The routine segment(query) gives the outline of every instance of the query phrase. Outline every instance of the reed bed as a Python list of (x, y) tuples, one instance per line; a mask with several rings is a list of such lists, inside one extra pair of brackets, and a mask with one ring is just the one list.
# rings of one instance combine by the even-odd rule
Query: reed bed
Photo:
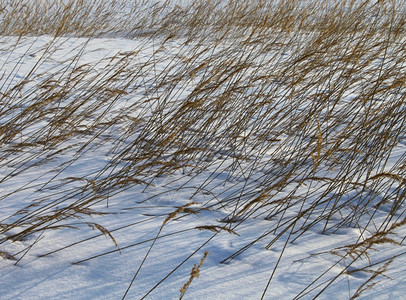
[[(167, 206), (156, 200), (155, 207), (163, 207), (161, 228), (176, 219), (185, 223), (201, 214), (220, 213), (223, 217), (201, 225), (196, 229), (213, 231), (213, 239), (221, 232), (236, 233), (245, 226), (255, 226), (255, 220), (268, 220), (270, 225), (243, 247), (221, 261), (227, 264), (257, 243), (265, 243), (267, 250), (282, 242), (281, 260), (286, 247), (311, 231), (330, 236), (346, 228), (358, 228), (359, 236), (348, 244), (313, 255), (330, 257), (332, 267), (346, 261), (343, 269), (332, 277), (329, 271), (319, 274), (296, 297), (320, 295), (339, 278), (357, 270), (373, 274), (354, 294), (354, 298), (374, 287), (371, 283), (391, 265), (386, 260), (375, 266), (371, 258), (379, 247), (388, 244), (400, 249), (389, 262), (395, 264), (405, 238), (396, 233), (405, 226), (406, 164), (404, 148), (406, 128), (406, 86), (405, 1), (261, 1), (220, 0), (184, 2), (170, 1), (46, 1), (10, 0), (0, 2), (0, 48), (3, 58), (0, 65), (0, 188), (4, 187), (0, 202), (5, 208), (24, 198), (24, 207), (10, 215), (0, 214), (0, 256), (19, 262), (30, 249), (29, 241), (25, 252), (13, 253), (8, 250), (12, 242), (34, 237), (34, 243), (41, 243), (39, 237), (48, 230), (77, 228), (100, 231), (120, 250), (113, 231), (89, 220), (92, 215), (107, 214), (112, 201), (121, 194), (139, 188), (150, 196), (142, 201), (134, 201), (134, 208), (141, 207), (160, 197), (153, 183), (164, 177), (166, 194), (185, 192), (188, 198)], [(95, 49), (91, 49), (92, 40), (118, 37), (134, 40), (134, 49), (107, 54), (88, 62)], [(272, 288), (272, 278), (278, 267), (277, 262), (263, 291), (263, 298)], [(93, 166), (82, 165), (90, 156), (99, 158)], [(76, 242), (86, 249), (92, 242), (84, 240)], [(183, 296), (195, 275), (193, 273), (182, 291)], [(69, 57), (61, 56), (61, 49), (70, 48)], [(35, 61), (25, 70), (26, 61)], [(204, 193), (206, 202), (198, 201)], [(209, 241), (202, 240), (199, 249)]]

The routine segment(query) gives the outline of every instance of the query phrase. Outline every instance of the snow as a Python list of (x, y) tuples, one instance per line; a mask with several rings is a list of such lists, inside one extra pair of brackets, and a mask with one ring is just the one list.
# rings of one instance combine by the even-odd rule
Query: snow
[[(150, 185), (134, 184), (127, 189), (113, 190), (109, 196), (94, 201), (90, 208), (105, 215), (82, 216), (83, 219), (70, 219), (61, 223), (75, 228), (39, 231), (19, 241), (1, 243), (0, 249), (16, 257), (18, 261), (8, 259), (0, 261), (0, 299), (122, 299), (135, 273), (139, 271), (127, 295), (128, 299), (171, 299), (180, 297), (179, 289), (187, 282), (193, 265), (198, 265), (205, 251), (210, 252), (201, 267), (199, 278), (194, 278), (184, 299), (259, 299), (272, 276), (265, 299), (293, 299), (301, 292), (304, 299), (313, 298), (330, 279), (344, 270), (351, 261), (348, 256), (344, 260), (328, 251), (355, 242), (361, 233), (357, 226), (342, 228), (333, 233), (323, 233), (323, 222), (317, 224), (297, 238), (299, 223), (287, 228), (280, 225), (296, 214), (297, 206), (292, 203), (293, 211), (287, 210), (283, 217), (276, 215), (270, 218), (260, 211), (242, 222), (232, 223), (231, 227), (238, 235), (224, 231), (197, 230), (197, 226), (225, 224), (218, 221), (230, 218), (231, 208), (204, 210), (197, 214), (179, 213), (177, 217), (162, 225), (169, 214), (192, 200), (197, 203), (190, 208), (219, 207), (218, 199), (228, 199), (235, 205), (244, 182), (244, 174), (235, 171), (232, 159), (224, 160), (213, 158), (200, 173), (186, 175), (181, 168), (170, 175), (149, 176), (146, 169), (145, 179)], [(153, 114), (156, 103), (144, 101), (154, 89), (154, 75), (169, 67), (176, 73), (181, 63), (181, 55), (194, 47), (183, 48), (181, 41), (173, 40), (168, 42), (162, 52), (154, 54), (161, 41), (143, 39), (105, 38), (61, 38), (55, 41), (49, 36), (26, 37), (17, 43), (16, 37), (1, 37), (0, 69), (5, 73), (0, 82), (3, 94), (6, 88), (18, 84), (31, 72), (30, 82), (24, 86), (26, 92), (33, 90), (26, 102), (15, 103), (15, 113), (1, 118), (2, 125), (37, 99), (38, 93), (34, 88), (49, 78), (62, 78), (62, 74), (79, 66), (91, 68), (75, 87), (77, 98), (66, 98), (59, 107), (69, 107), (87, 95), (87, 90), (104, 84), (103, 77), (111, 73), (108, 65), (121, 64), (126, 73), (143, 72), (144, 83), (137, 78), (127, 86), (116, 85), (117, 90), (122, 89), (131, 92), (116, 100), (96, 107), (85, 103), (81, 108), (105, 113), (102, 118), (105, 122), (118, 118), (117, 124), (105, 129), (87, 145), (88, 138), (94, 136), (85, 129), (101, 124), (101, 120), (77, 119), (84, 130), (73, 140), (56, 143), (55, 148), (42, 152), (36, 146), (21, 153), (11, 154), (0, 164), (0, 224), (9, 224), (20, 219), (21, 215), (16, 213), (34, 201), (41, 200), (52, 209), (91, 197), (91, 192), (78, 192), (81, 186), (91, 185), (92, 178), (103, 179), (117, 171), (111, 162), (121, 157), (119, 150), (130, 145), (133, 138), (144, 133), (145, 128), (135, 126), (133, 133), (127, 130), (128, 120), (120, 117), (125, 110), (133, 113), (127, 117), (140, 118)], [(398, 246), (381, 245), (370, 259), (374, 263), (399, 255), (385, 274), (392, 280), (377, 276), (383, 280), (372, 289), (362, 294), (360, 298), (387, 299), (404, 299), (406, 253), (404, 243)], [(320, 299), (347, 299), (371, 276), (364, 271), (341, 275), (320, 295)], [(48, 119), (32, 122), (8, 145), (3, 145), (2, 155), (17, 142), (31, 142), (42, 137), (52, 123), (51, 111)], [(396, 164), (404, 160), (406, 146), (404, 134), (394, 149), (385, 167), (388, 171)], [(203, 72), (173, 92), (175, 102), (188, 94), (204, 75)], [(300, 186), (297, 195), (310, 195), (306, 203), (311, 203), (321, 192), (314, 182), (312, 186)], [(374, 221), (379, 227), (384, 221), (391, 206), (375, 211)], [(271, 172), (251, 174), (251, 182), (267, 182)], [(295, 145), (296, 140), (285, 133), (274, 138), (288, 145)], [(280, 147), (276, 143), (260, 153), (264, 161)], [(100, 224), (111, 233), (118, 245), (118, 250), (111, 238), (95, 228), (95, 224)], [(249, 183), (246, 192), (256, 195), (261, 193), (260, 186)], [(152, 59), (156, 60), (154, 67), (138, 70), (138, 66)], [(369, 263), (368, 256), (358, 262), (349, 271)], [(129, 63), (119, 60), (130, 52), (136, 53)], [(331, 228), (341, 219), (334, 214), (331, 221)], [(279, 191), (278, 197), (289, 196), (290, 190)], [(251, 133), (248, 129), (240, 134), (241, 141)], [(227, 148), (218, 153), (218, 158), (227, 156)], [(124, 158), (118, 165), (124, 169), (127, 164)], [(307, 286), (321, 275), (321, 279), (307, 289)], [(400, 227), (399, 236), (405, 236), (405, 228)], [(247, 249), (238, 256), (232, 256), (242, 248)], [(6, 234), (16, 233), (21, 229), (15, 228)], [(80, 52), (76, 65), (71, 63)], [(347, 99), (350, 103), (355, 96), (348, 95)], [(100, 99), (108, 99), (106, 95), (100, 93)], [(137, 150), (128, 153), (128, 160)], [(62, 133), (64, 128), (54, 128)], [(250, 244), (257, 237), (259, 242)], [(248, 148), (247, 155), (254, 153)], [(44, 51), (51, 46), (53, 51)], [(215, 147), (214, 139), (210, 143)], [(247, 168), (238, 166), (247, 172)]]

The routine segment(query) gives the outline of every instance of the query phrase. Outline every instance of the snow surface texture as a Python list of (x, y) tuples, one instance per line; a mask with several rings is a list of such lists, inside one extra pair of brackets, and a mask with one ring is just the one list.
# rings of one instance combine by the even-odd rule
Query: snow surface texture
[[(379, 107), (382, 98), (360, 107), (356, 88), (348, 90), (334, 108), (328, 107), (316, 118), (309, 120), (312, 136), (298, 134), (289, 118), (300, 120), (310, 117), (313, 109), (308, 100), (335, 93), (329, 89), (313, 91), (300, 103), (289, 97), (264, 105), (257, 112), (251, 102), (261, 92), (270, 97), (275, 86), (279, 95), (289, 92), (289, 78), (277, 78), (260, 86), (241, 86), (226, 95), (239, 100), (225, 102), (223, 109), (237, 111), (209, 124), (207, 111), (222, 101), (214, 98), (228, 88), (212, 91), (209, 79), (227, 82), (234, 74), (232, 69), (211, 79), (210, 62), (220, 57), (248, 62), (265, 70), (273, 70), (275, 61), (282, 66), (292, 60), (289, 48), (276, 56), (271, 52), (251, 59), (250, 53), (235, 47), (232, 52), (226, 43), (211, 50), (179, 39), (59, 38), (39, 37), (2, 37), (0, 41), (1, 88), (2, 102), (0, 120), (10, 133), (8, 140), (1, 145), (0, 184), (0, 250), (5, 259), (0, 261), (0, 299), (120, 299), (128, 290), (127, 299), (174, 299), (188, 280), (194, 265), (198, 266), (206, 250), (208, 254), (200, 266), (200, 277), (193, 278), (184, 299), (259, 299), (268, 285), (265, 299), (291, 299), (296, 298), (347, 299), (381, 267), (393, 260), (386, 270), (374, 278), (376, 285), (362, 293), (360, 297), (379, 299), (403, 299), (406, 291), (404, 225), (388, 233), (393, 240), (382, 240), (365, 253), (362, 245), (350, 254), (350, 246), (361, 238), (367, 239), (385, 224), (386, 230), (404, 218), (405, 177), (392, 175), (399, 169), (405, 169), (406, 134), (404, 130), (405, 106), (396, 107), (399, 119), (387, 126), (399, 133), (387, 148), (382, 148), (382, 159), (371, 161), (371, 174), (354, 171), (352, 179), (366, 186), (328, 186), (328, 178), (340, 178), (341, 170), (317, 160), (323, 140), (319, 133), (331, 128), (330, 135), (338, 138), (346, 130), (345, 123), (336, 124), (325, 116), (342, 112), (349, 123), (353, 115), (344, 115), (350, 111), (360, 118), (369, 110)], [(254, 68), (242, 64), (236, 85), (251, 80)], [(304, 161), (291, 161), (286, 158), (308, 151), (310, 146), (315, 151)], [(202, 104), (193, 94), (207, 88), (210, 97)], [(281, 105), (290, 109), (285, 116), (272, 115)], [(351, 148), (356, 137), (342, 143), (342, 149)], [(56, 213), (60, 216), (42, 223), (41, 217)], [(191, 108), (201, 107), (202, 114), (189, 113), (186, 103)], [(190, 52), (199, 53), (195, 61), (186, 61)], [(47, 91), (51, 89), (59, 93), (54, 102)], [(29, 114), (37, 107), (42, 107), (43, 115)], [(180, 111), (185, 124), (174, 123)], [(280, 121), (273, 131), (265, 130), (276, 120)], [(208, 133), (201, 137), (197, 132), (206, 126)], [(76, 129), (72, 138), (66, 137), (73, 125)], [(11, 103), (6, 99), (19, 99), (19, 93), (24, 95), (19, 102)], [(172, 145), (155, 152), (157, 145)], [(26, 228), (34, 229), (33, 234), (23, 234)], [(366, 212), (357, 220), (358, 208)], [(163, 125), (172, 132), (158, 132)], [(345, 158), (345, 149), (335, 160)], [(192, 144), (203, 151), (186, 148)], [(152, 156), (141, 156), (151, 150)], [(196, 154), (188, 156), (187, 149)]]

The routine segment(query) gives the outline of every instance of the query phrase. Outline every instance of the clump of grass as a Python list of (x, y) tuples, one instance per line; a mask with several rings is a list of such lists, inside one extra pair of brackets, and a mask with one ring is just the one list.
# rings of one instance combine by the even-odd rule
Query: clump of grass
[[(53, 1), (10, 0), (0, 2), (0, 33), (2, 51), (10, 53), (0, 64), (0, 167), (2, 174), (0, 185), (7, 187), (7, 193), (0, 196), (0, 202), (28, 199), (26, 207), (8, 216), (1, 216), (0, 243), (5, 250), (11, 241), (38, 235), (47, 230), (72, 228), (71, 219), (87, 218), (98, 213), (91, 208), (135, 187), (154, 193), (153, 182), (163, 176), (174, 180), (166, 186), (168, 192), (189, 191), (189, 204), (179, 205), (165, 213), (162, 227), (174, 218), (191, 217), (203, 210), (227, 214), (228, 225), (204, 225), (195, 227), (217, 233), (224, 230), (233, 233), (249, 219), (263, 218), (273, 223), (269, 229), (223, 261), (228, 262), (259, 241), (267, 239), (268, 250), (287, 236), (286, 247), (312, 229), (329, 235), (348, 227), (358, 228), (361, 236), (368, 232), (377, 232), (366, 240), (359, 239), (343, 246), (347, 251), (344, 256), (355, 261), (371, 247), (388, 236), (391, 226), (404, 217), (405, 155), (393, 156), (406, 129), (405, 106), (405, 7), (403, 1), (252, 1), (232, 0), (196, 1), (182, 5), (172, 1)], [(93, 38), (110, 36), (132, 38), (137, 42), (134, 49), (109, 55), (96, 61), (83, 63)], [(75, 167), (89, 156), (110, 157), (103, 165), (76, 173)], [(53, 70), (46, 69), (63, 47), (72, 47), (71, 56), (63, 58)], [(83, 221), (108, 236), (119, 249), (114, 237), (101, 224)], [(29, 182), (14, 186), (15, 181), (32, 171), (39, 174)], [(190, 207), (203, 192), (211, 198), (197, 209)], [(33, 67), (20, 78), (20, 69), (26, 59), (34, 59)], [(378, 221), (374, 217), (388, 206), (387, 217)], [(58, 162), (51, 176), (46, 172), (52, 162)], [(308, 286), (306, 292), (322, 280), (322, 276)], [(47, 35), (47, 41), (42, 44), (39, 35)], [(73, 38), (79, 39), (74, 46), (68, 46)], [(272, 275), (263, 295), (271, 286)]]

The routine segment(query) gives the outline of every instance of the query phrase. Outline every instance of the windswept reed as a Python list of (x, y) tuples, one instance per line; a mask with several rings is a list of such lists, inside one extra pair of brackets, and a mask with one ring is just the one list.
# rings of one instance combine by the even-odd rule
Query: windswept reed
[[(348, 228), (358, 228), (359, 236), (346, 244), (322, 253), (331, 256), (332, 266), (344, 262), (355, 265), (374, 254), (370, 250), (389, 243), (396, 250), (404, 241), (396, 238), (396, 230), (405, 229), (406, 161), (404, 138), (406, 130), (406, 88), (405, 1), (308, 1), (222, 0), (181, 2), (171, 1), (58, 1), (2, 0), (0, 4), (0, 191), (0, 205), (9, 206), (22, 201), (12, 213), (0, 215), (0, 256), (5, 259), (20, 260), (31, 248), (17, 254), (8, 252), (11, 243), (18, 240), (29, 244), (29, 237), (38, 237), (48, 230), (91, 227), (108, 237), (118, 249), (97, 255), (92, 258), (131, 247), (120, 247), (113, 234), (124, 228), (109, 230), (88, 218), (108, 213), (112, 202), (125, 192), (132, 195), (134, 210), (154, 201), (156, 207), (162, 207), (159, 231), (148, 251), (155, 247), (163, 227), (167, 228), (174, 221), (185, 222), (185, 228), (210, 231), (214, 234), (225, 231), (236, 235), (238, 227), (253, 226), (255, 220), (268, 220), (271, 225), (222, 261), (229, 262), (259, 242), (265, 241), (267, 250), (282, 242), (280, 261), (287, 246), (313, 231), (326, 235)], [(296, 296), (317, 296), (350, 271), (346, 268), (331, 278), (331, 269), (316, 275)], [(133, 47), (99, 55), (94, 42), (99, 38), (107, 43), (113, 37), (132, 39)], [(386, 262), (355, 292), (354, 297), (373, 288), (373, 280), (391, 266)], [(212, 213), (219, 223), (211, 222), (188, 228), (187, 222)], [(207, 257), (206, 253), (181, 291), (181, 299)], [(263, 292), (263, 298), (271, 289), (276, 265)], [(171, 205), (159, 203), (164, 195), (175, 195)], [(157, 190), (155, 183), (163, 178), (167, 180)], [(88, 239), (75, 243), (86, 247)], [(200, 239), (197, 249), (209, 241)], [(175, 240), (180, 232), (168, 236)], [(151, 195), (141, 199), (139, 193)], [(187, 197), (175, 198), (185, 192)], [(99, 212), (102, 203), (107, 207)]]

